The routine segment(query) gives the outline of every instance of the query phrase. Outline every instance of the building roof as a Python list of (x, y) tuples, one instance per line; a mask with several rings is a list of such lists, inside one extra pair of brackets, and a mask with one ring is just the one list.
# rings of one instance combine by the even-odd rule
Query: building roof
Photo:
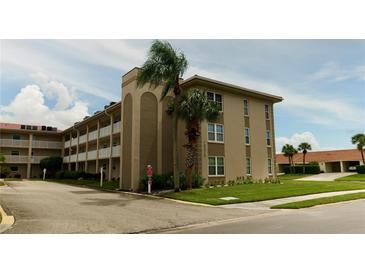
[[(357, 161), (361, 160), (361, 153), (356, 149), (348, 149), (344, 150), (321, 151), (310, 152), (306, 153), (306, 162), (316, 161), (317, 162), (324, 162), (347, 161)], [(279, 164), (287, 164), (289, 159), (282, 154), (277, 154), (276, 157), (276, 162)], [(294, 155), (293, 160), (296, 163), (302, 163), (303, 159), (303, 157), (302, 153), (297, 153), (299, 154)]]
[(198, 75), (194, 75), (194, 76), (182, 81), (181, 85), (183, 86), (194, 81), (198, 81), (208, 83), (219, 86), (223, 86), (227, 88), (235, 91), (241, 93), (250, 94), (258, 97), (262, 97), (267, 98), (275, 102), (279, 102), (283, 100), (282, 96), (278, 96), (247, 88), (239, 86), (216, 80)]

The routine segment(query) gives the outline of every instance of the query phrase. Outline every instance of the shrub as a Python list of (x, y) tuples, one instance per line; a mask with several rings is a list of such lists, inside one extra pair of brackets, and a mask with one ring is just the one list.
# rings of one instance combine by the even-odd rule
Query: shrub
[[(87, 173), (83, 171), (57, 171), (55, 175), (56, 179), (79, 179), (81, 178), (87, 180), (99, 180), (100, 178), (100, 173)], [(105, 179), (105, 176), (104, 177)]]
[[(162, 174), (158, 174), (154, 173), (152, 177), (152, 189), (160, 190), (167, 189), (171, 189), (175, 186), (174, 185), (172, 177), (172, 173)], [(148, 186), (148, 179), (147, 175), (144, 175), (140, 177), (140, 184), (141, 190), (147, 190)]]
[[(303, 173), (303, 165), (297, 165), (290, 168), (290, 166), (284, 166), (283, 169), (284, 173), (289, 174), (292, 168), (292, 173), (301, 174)], [(305, 165), (305, 174), (318, 174), (320, 173), (320, 169), (319, 165)]]
[[(192, 175), (192, 188), (199, 188), (203, 185), (205, 180), (199, 173), (193, 172)], [(187, 185), (186, 176), (184, 173), (180, 173), (180, 187), (182, 190), (186, 190), (187, 189)]]
[(50, 156), (52, 157), (43, 158), (40, 162), (40, 167), (42, 171), (45, 168), (47, 171), (48, 177), (52, 177), (55, 176), (55, 173), (62, 168), (63, 159), (62, 158), (57, 156), (56, 157)]
[(6, 166), (2, 167), (0, 167), (0, 178), (6, 178), (11, 172), (10, 168)]
[(365, 174), (365, 166), (363, 165), (357, 165), (356, 168), (357, 173), (360, 174)]

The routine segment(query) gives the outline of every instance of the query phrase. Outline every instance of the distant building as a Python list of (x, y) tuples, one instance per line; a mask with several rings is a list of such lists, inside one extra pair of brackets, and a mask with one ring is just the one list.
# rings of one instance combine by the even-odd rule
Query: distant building
[[(135, 191), (139, 189), (139, 179), (148, 164), (152, 165), (155, 172), (160, 174), (173, 171), (172, 131), (173, 127), (171, 117), (166, 113), (169, 97), (160, 102), (162, 86), (152, 89), (148, 84), (141, 88), (137, 88), (136, 81), (139, 68), (134, 68), (122, 77), (122, 101), (105, 106), (103, 110), (94, 113), (91, 117), (87, 117), (61, 132), (51, 127), (8, 124), (1, 124), (0, 133), (0, 152), (6, 156), (5, 164), (25, 178), (40, 177), (39, 160), (45, 157), (58, 155), (63, 157), (64, 168), (68, 170), (81, 170), (91, 173), (98, 173), (103, 168), (107, 179), (120, 180), (120, 188)], [(249, 176), (258, 179), (276, 176), (275, 159), (274, 104), (284, 99), (280, 97), (196, 75), (180, 82), (183, 89), (198, 88), (207, 91), (209, 99), (216, 102), (220, 108), (220, 114), (217, 121), (206, 121), (201, 124), (201, 135), (198, 145), (198, 161), (195, 168), (207, 181), (223, 181), (234, 180), (238, 177)], [(185, 150), (183, 146), (186, 142), (185, 131), (185, 122), (179, 120), (178, 141), (180, 162), (179, 171), (184, 172)]]
[[(326, 172), (347, 172), (355, 170), (356, 165), (363, 164), (361, 156), (360, 151), (356, 149), (348, 149), (344, 150), (320, 151), (310, 152), (306, 153), (306, 163), (313, 162), (318, 162), (320, 166), (321, 171)], [(286, 157), (282, 154), (277, 154), (276, 157), (277, 168), (279, 173), (283, 171), (284, 166), (288, 165), (288, 157)], [(297, 165), (303, 163), (303, 154), (298, 152), (293, 158), (294, 163)]]

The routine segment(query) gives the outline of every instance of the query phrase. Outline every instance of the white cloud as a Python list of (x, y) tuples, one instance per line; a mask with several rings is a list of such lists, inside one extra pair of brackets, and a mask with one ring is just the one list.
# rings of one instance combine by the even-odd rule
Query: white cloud
[(305, 132), (293, 134), (291, 137), (277, 137), (275, 138), (276, 146), (276, 151), (277, 153), (281, 153), (281, 151), (282, 147), (286, 144), (290, 144), (294, 146), (296, 148), (298, 147), (300, 143), (306, 142), (310, 144), (312, 148), (312, 151), (329, 150), (333, 150), (337, 148), (331, 147), (321, 147), (319, 143), (313, 133), (308, 131), (305, 131)]
[[(27, 85), (26, 87), (22, 88), (10, 104), (6, 106), (0, 106), (0, 121), (39, 125), (48, 125), (55, 126), (61, 129), (64, 129), (71, 125), (76, 121), (81, 120), (83, 117), (88, 115), (88, 108), (86, 104), (77, 100), (73, 100), (72, 102), (58, 99), (56, 106), (51, 109), (45, 103), (45, 92), (41, 90), (40, 86), (36, 85)], [(58, 93), (54, 88), (51, 94), (56, 94), (58, 97), (64, 93), (68, 94), (67, 88), (62, 83), (56, 82), (49, 82), (46, 87), (50, 88), (54, 85), (59, 88)]]
[(353, 79), (365, 81), (365, 65), (356, 66), (351, 68), (344, 68), (342, 67), (338, 64), (334, 62), (326, 62), (320, 69), (308, 77), (312, 80), (320, 80), (327, 79), (333, 81), (341, 81)]

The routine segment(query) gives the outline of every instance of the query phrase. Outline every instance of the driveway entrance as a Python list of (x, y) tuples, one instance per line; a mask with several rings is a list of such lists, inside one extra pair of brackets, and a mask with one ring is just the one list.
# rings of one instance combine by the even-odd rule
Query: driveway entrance
[(302, 181), (333, 181), (338, 178), (355, 174), (357, 173), (351, 172), (333, 172), (331, 173), (321, 173), (316, 175), (308, 176), (303, 178), (297, 179), (295, 180)]

